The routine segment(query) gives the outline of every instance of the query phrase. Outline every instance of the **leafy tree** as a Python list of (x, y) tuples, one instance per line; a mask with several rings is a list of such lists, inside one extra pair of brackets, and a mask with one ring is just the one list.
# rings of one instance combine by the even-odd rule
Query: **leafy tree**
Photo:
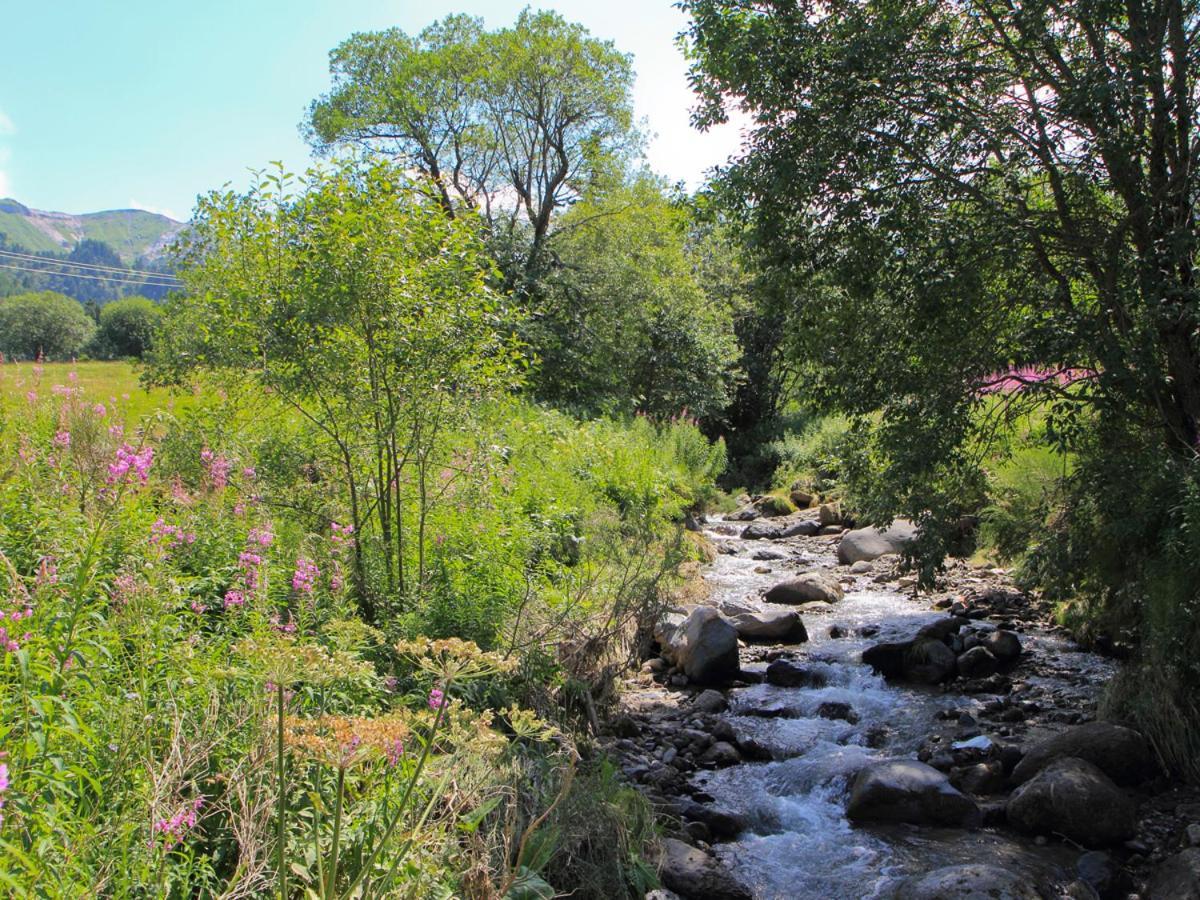
[[(201, 200), (182, 253), (188, 296), (175, 298), (153, 353), (153, 376), (160, 381), (182, 380), (194, 371), (209, 371), (265, 389), (295, 409), (323, 443), (348, 495), (355, 540), (354, 576), (363, 614), (374, 619), (382, 596), (406, 598), (426, 585), (429, 516), (457, 480), (470, 475), (469, 459), (451, 453), (443, 435), (453, 428), (466, 429), (476, 405), (517, 385), (520, 375), (511, 313), (488, 285), (492, 269), (469, 220), (453, 221), (388, 163), (360, 168), (346, 162), (326, 172), (312, 171), (299, 182), (281, 172), (259, 179), (247, 194), (215, 193)], [(368, 583), (368, 569), (382, 572), (382, 584)]]
[(1181, 764), (1197, 732), (1200, 634), (1193, 611), (1200, 569), (1194, 537), (1200, 514), (1200, 296), (1196, 277), (1200, 7), (1182, 0), (1133, 0), (1123, 4), (922, 0), (916, 2), (684, 0), (694, 83), (703, 97), (698, 123), (712, 124), (737, 107), (754, 121), (746, 154), (727, 174), (726, 183), (760, 248), (795, 298), (791, 351), (815, 401), (851, 414), (859, 446), (851, 478), (862, 485), (870, 517), (883, 520), (901, 511), (922, 518), (923, 557), (936, 563), (956, 515), (978, 503), (984, 488), (981, 464), (993, 437), (1030, 408), (1045, 408), (1047, 439), (1079, 456), (1067, 486), (1068, 507), (1031, 537), (1032, 573), (1058, 596), (1079, 602), (1090, 628), (1143, 639), (1143, 654), (1122, 710), (1154, 734), (1163, 754)]
[(61, 294), (46, 291), (16, 295), (0, 299), (0, 351), (11, 357), (29, 359), (61, 359), (75, 356), (87, 345), (95, 331), (95, 324), (78, 302)]
[(624, 188), (578, 202), (560, 220), (549, 242), (557, 264), (540, 285), (542, 301), (527, 330), (527, 340), (541, 359), (536, 391), (547, 400), (591, 411), (642, 412), (661, 419), (686, 413), (702, 418), (719, 417), (737, 380), (731, 304), (707, 296), (690, 246), (690, 218), (687, 208), (668, 199), (657, 181), (644, 175)]
[(398, 29), (356, 34), (330, 53), (333, 90), (313, 103), (306, 123), (311, 142), (321, 150), (352, 144), (389, 153), (425, 177), (448, 212), (482, 213), (498, 239), (507, 241), (513, 260), (509, 281), (515, 285), (535, 263), (547, 237), (555, 213), (619, 170), (618, 163), (636, 143), (631, 98), (633, 71), (629, 57), (554, 13), (524, 10), (512, 27), (487, 32), (480, 19), (453, 14), (412, 37)]
[(143, 357), (150, 348), (155, 331), (159, 325), (162, 314), (162, 308), (146, 297), (129, 297), (106, 304), (99, 312), (99, 326), (95, 341), (100, 354), (112, 358)]

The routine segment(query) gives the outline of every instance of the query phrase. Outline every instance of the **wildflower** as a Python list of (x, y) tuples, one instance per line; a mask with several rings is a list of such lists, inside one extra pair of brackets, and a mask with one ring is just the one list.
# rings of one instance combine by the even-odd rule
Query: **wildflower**
[(436, 711), (445, 707), (448, 702), (442, 690), (435, 688), (430, 691), (428, 699), (429, 708)]
[(274, 535), (269, 524), (251, 530), (247, 537), (247, 544), (257, 544), (262, 547), (268, 547), (272, 545), (274, 539)]
[(185, 806), (169, 818), (163, 818), (156, 821), (153, 827), (155, 834), (161, 835), (163, 848), (168, 851), (182, 843), (188, 832), (197, 825), (199, 812), (204, 804), (204, 797), (197, 797), (192, 803)]
[(108, 434), (112, 437), (118, 439), (124, 436), (124, 430), (123, 425), (115, 424), (108, 427)]
[(54, 440), (55, 445), (64, 448), (70, 447), (71, 441), (71, 435), (69, 431), (61, 430), (56, 433)]
[(256, 472), (255, 468), (251, 466), (243, 467), (242, 474), (246, 479), (252, 479), (256, 477)]
[(240, 590), (232, 588), (226, 592), (224, 599), (224, 607), (227, 609), (243, 606), (245, 602), (245, 594)]
[(0, 763), (0, 824), (4, 823), (2, 811), (4, 804), (4, 795), (10, 787), (10, 781), (8, 768), (6, 763)]
[(96, 403), (92, 408), (93, 413), (99, 418), (104, 418), (107, 414), (107, 409), (103, 403)]
[(153, 448), (147, 446), (137, 450), (128, 444), (124, 444), (116, 450), (116, 460), (108, 466), (108, 484), (123, 482), (131, 470), (137, 479), (144, 485), (148, 479), (148, 472), (154, 456)]
[(222, 489), (228, 485), (228, 475), (231, 468), (231, 463), (226, 457), (217, 454), (205, 447), (201, 452), (201, 459), (205, 466), (209, 483), (213, 489)]
[(385, 753), (388, 763), (391, 767), (395, 767), (399, 763), (404, 751), (404, 746), (403, 741), (398, 738), (390, 742), (385, 749)]
[(281, 634), (293, 634), (296, 630), (296, 625), (289, 615), (286, 621), (282, 620), (279, 614), (275, 613), (270, 618), (270, 623), (275, 630)]
[(31, 390), (27, 392), (26, 397), (27, 401), (32, 405), (37, 403), (38, 399), (38, 395), (36, 391)]
[(293, 591), (312, 594), (316, 581), (320, 574), (319, 568), (313, 561), (305, 557), (300, 557), (296, 561), (292, 582)]

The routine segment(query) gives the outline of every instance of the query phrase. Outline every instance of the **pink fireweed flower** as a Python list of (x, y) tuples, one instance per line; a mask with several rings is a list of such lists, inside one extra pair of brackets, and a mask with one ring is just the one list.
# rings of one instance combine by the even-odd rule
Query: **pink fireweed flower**
[(247, 479), (252, 479), (256, 477), (256, 471), (254, 467), (250, 466), (243, 467), (242, 473), (243, 477)]
[(256, 544), (262, 547), (267, 547), (271, 546), (274, 540), (274, 535), (269, 524), (250, 530), (247, 537), (247, 545)]
[[(154, 824), (153, 829), (155, 834), (161, 836), (162, 845), (165, 850), (170, 850), (182, 843), (188, 832), (197, 825), (199, 812), (204, 804), (204, 797), (199, 797), (191, 803), (185, 806), (169, 818), (158, 819)], [(154, 844), (153, 838), (150, 845)]]
[(4, 823), (2, 811), (5, 800), (4, 795), (8, 790), (10, 786), (10, 781), (8, 768), (6, 763), (0, 763), (0, 824)]
[(189, 545), (195, 542), (196, 536), (193, 532), (185, 531), (182, 527), (166, 523), (160, 516), (151, 526), (151, 543), (170, 549), (183, 545)]
[(290, 618), (290, 612), (288, 618), (285, 622), (278, 613), (274, 613), (269, 620), (270, 624), (279, 632), (285, 634), (295, 633), (296, 629), (296, 623)]
[(110, 437), (120, 439), (124, 434), (124, 430), (123, 425), (115, 424), (108, 427), (108, 433)]
[(393, 767), (398, 765), (404, 753), (404, 743), (398, 738), (388, 744), (386, 750), (386, 755), (389, 765)]
[(148, 479), (148, 472), (154, 456), (153, 448), (147, 446), (137, 450), (127, 443), (117, 449), (115, 461), (108, 466), (108, 484), (114, 484), (125, 481), (130, 472), (144, 485)]
[(217, 454), (205, 447), (201, 452), (200, 456), (206, 471), (208, 482), (213, 489), (220, 489), (227, 486), (229, 473), (232, 466), (229, 460), (222, 455)]
[(305, 557), (300, 557), (296, 561), (292, 582), (292, 588), (296, 591), (309, 594), (313, 592), (316, 581), (320, 574), (320, 570), (313, 561)]
[(237, 607), (242, 607), (245, 603), (245, 596), (243, 591), (231, 587), (224, 596), (224, 606), (227, 610)]
[(99, 418), (104, 418), (107, 414), (107, 410), (104, 404), (100, 403), (96, 403), (92, 408), (93, 413)]
[(36, 391), (31, 390), (26, 393), (26, 398), (28, 403), (32, 405), (37, 403), (38, 399), (38, 395)]
[(430, 692), (427, 703), (430, 709), (436, 711), (445, 707), (448, 703), (443, 691), (437, 688), (433, 688)]
[(15, 634), (10, 634), (6, 626), (0, 626), (0, 650), (10, 653), (15, 653), (20, 649), (20, 645), (17, 640)]
[(71, 446), (71, 435), (69, 431), (64, 430), (56, 432), (54, 439), (54, 444), (65, 449)]

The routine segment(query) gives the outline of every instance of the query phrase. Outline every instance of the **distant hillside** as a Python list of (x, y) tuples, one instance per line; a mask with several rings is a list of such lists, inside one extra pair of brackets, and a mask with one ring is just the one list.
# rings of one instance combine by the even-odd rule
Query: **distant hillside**
[(78, 215), (32, 209), (12, 199), (0, 199), (0, 232), (10, 247), (20, 247), (35, 253), (53, 252), (58, 253), (68, 252), (85, 240), (101, 241), (113, 249), (125, 264), (132, 264), (138, 260), (153, 261), (159, 257), (172, 237), (182, 228), (183, 224), (162, 215), (141, 210), (111, 210)]

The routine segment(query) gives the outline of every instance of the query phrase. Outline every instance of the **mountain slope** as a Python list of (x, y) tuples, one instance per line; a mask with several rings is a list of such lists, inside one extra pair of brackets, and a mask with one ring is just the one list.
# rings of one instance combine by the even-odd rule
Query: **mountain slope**
[(163, 215), (140, 210), (111, 210), (78, 215), (32, 209), (12, 199), (0, 199), (0, 232), (9, 247), (19, 247), (31, 252), (68, 252), (83, 239), (94, 239), (108, 244), (127, 265), (141, 259), (153, 260), (159, 256), (171, 239), (184, 225)]

